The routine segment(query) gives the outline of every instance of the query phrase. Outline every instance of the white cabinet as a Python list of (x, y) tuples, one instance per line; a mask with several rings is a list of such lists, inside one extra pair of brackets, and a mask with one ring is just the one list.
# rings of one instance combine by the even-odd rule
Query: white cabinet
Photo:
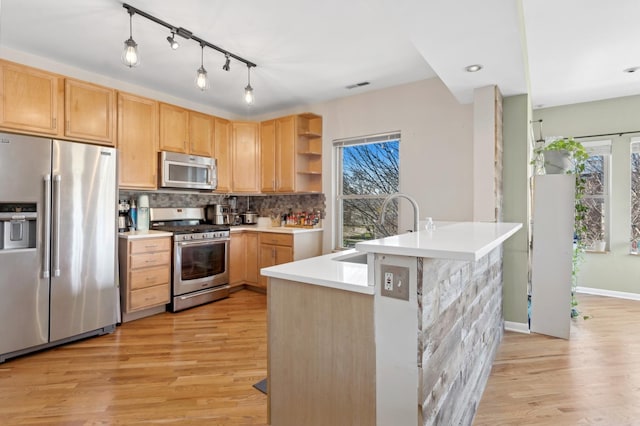
[(531, 331), (547, 335), (568, 339), (570, 331), (571, 295), (575, 197), (575, 175), (543, 175), (534, 177), (533, 245), (531, 278), (532, 284), (532, 294)]

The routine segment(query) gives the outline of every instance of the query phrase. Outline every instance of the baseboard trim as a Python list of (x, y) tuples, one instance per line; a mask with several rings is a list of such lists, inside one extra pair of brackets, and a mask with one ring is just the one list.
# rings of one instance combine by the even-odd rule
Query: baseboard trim
[(589, 294), (609, 297), (640, 301), (640, 294), (636, 293), (632, 293), (600, 289), (594, 288), (582, 287), (578, 286), (575, 290), (579, 293)]
[(505, 331), (509, 331), (521, 333), (526, 334), (530, 334), (530, 330), (528, 324), (526, 323), (522, 323), (507, 321), (504, 322), (504, 327)]

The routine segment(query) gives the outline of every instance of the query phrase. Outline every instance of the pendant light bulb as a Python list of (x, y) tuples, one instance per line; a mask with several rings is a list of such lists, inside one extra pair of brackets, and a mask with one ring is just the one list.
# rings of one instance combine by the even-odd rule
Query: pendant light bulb
[(247, 105), (251, 105), (253, 104), (255, 99), (254, 98), (253, 89), (250, 83), (250, 71), (251, 67), (249, 65), (248, 68), (248, 84), (245, 88), (245, 101)]
[(197, 71), (197, 73), (195, 81), (196, 85), (201, 91), (206, 91), (209, 87), (209, 82), (206, 70), (203, 65), (203, 57), (204, 45), (201, 45), (201, 67)]
[(138, 66), (140, 62), (137, 47), (137, 43), (133, 40), (132, 35), (132, 17), (134, 13), (132, 10), (129, 10), (130, 20), (130, 37), (124, 43), (124, 48), (121, 59), (123, 64), (131, 68)]

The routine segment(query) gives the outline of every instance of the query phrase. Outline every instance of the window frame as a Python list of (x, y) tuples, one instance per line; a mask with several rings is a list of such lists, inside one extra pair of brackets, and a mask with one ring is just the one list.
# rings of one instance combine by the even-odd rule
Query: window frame
[[(335, 180), (334, 191), (335, 213), (334, 217), (335, 227), (334, 231), (335, 239), (334, 250), (341, 250), (350, 249), (343, 245), (344, 237), (344, 200), (375, 199), (384, 200), (392, 193), (384, 193), (379, 195), (365, 194), (344, 194), (343, 173), (343, 148), (351, 146), (391, 142), (398, 141), (398, 165), (399, 165), (401, 134), (400, 130), (392, 132), (342, 139), (337, 139), (333, 141), (333, 145), (335, 164)], [(399, 185), (399, 175), (398, 177), (398, 187)]]

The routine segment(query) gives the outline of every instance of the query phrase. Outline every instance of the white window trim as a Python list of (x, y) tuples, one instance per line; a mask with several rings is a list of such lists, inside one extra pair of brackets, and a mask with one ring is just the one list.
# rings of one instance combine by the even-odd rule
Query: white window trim
[(365, 198), (376, 199), (384, 199), (390, 194), (378, 195), (343, 195), (343, 187), (342, 176), (343, 172), (342, 163), (343, 161), (341, 148), (350, 146), (394, 141), (396, 140), (401, 141), (401, 131), (394, 131), (386, 133), (375, 134), (358, 137), (346, 138), (333, 140), (333, 149), (334, 167), (335, 173), (333, 177), (335, 181), (333, 198), (335, 207), (334, 210), (334, 220), (335, 224), (334, 233), (334, 251), (346, 249), (342, 244), (343, 237), (342, 232), (344, 224), (343, 221), (343, 200), (348, 199), (361, 199)]

